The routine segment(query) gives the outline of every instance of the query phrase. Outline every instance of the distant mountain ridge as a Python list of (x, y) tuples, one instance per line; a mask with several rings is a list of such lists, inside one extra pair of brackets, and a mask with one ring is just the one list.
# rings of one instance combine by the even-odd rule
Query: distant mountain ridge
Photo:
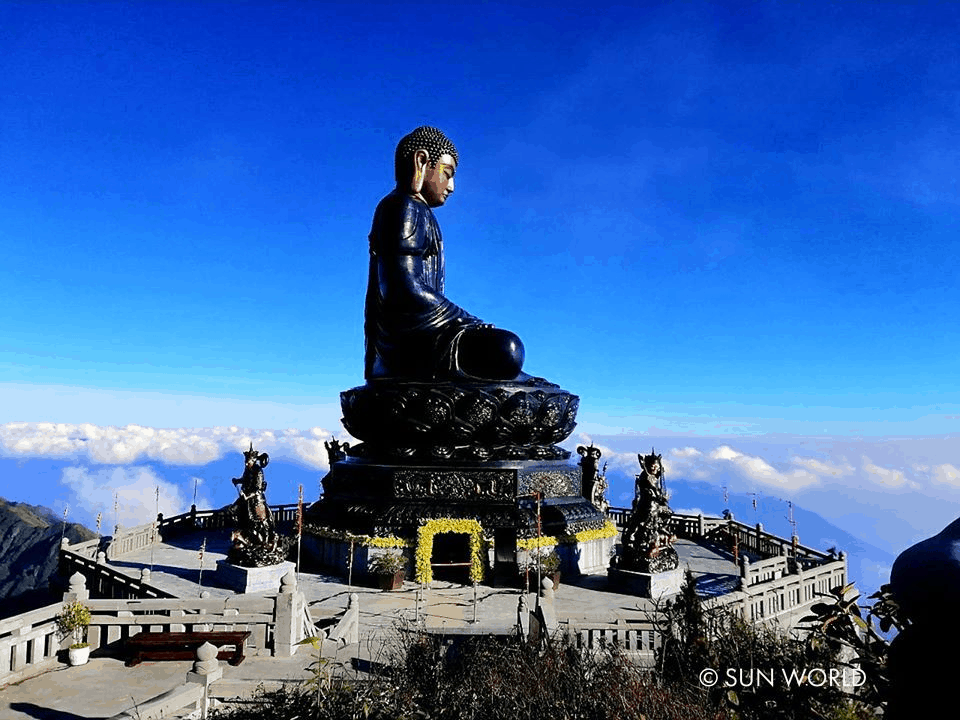
[(97, 534), (76, 523), (67, 523), (64, 529), (62, 520), (49, 508), (0, 499), (0, 617), (10, 616), (54, 602), (58, 599), (57, 594), (49, 589), (50, 581), (57, 575), (58, 551), (62, 535), (74, 543), (96, 538)]

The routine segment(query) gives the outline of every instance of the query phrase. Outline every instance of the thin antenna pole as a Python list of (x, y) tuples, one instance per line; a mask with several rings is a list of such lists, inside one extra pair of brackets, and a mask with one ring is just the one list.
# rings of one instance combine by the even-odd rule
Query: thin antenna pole
[(159, 487), (158, 484), (155, 488), (155, 513), (152, 525), (151, 536), (151, 560), (150, 567), (152, 573), (154, 564), (154, 554), (157, 537), (157, 529), (159, 514)]
[(296, 572), (299, 586), (300, 567), (301, 561), (301, 541), (303, 525), (303, 485), (299, 483), (298, 488), (297, 525), (297, 563)]
[(199, 572), (198, 585), (202, 595), (202, 580), (203, 564), (204, 554), (206, 542), (206, 537), (204, 537), (201, 545), (199, 551)]
[(541, 492), (536, 492), (537, 523), (538, 541), (537, 544), (537, 587), (536, 591), (539, 605), (540, 590), (542, 582), (542, 535), (541, 512)]

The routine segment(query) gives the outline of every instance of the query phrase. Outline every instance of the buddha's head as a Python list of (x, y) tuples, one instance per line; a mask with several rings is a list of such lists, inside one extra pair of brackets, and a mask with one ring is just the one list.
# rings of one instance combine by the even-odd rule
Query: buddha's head
[(395, 155), (395, 176), (398, 187), (423, 200), (429, 207), (439, 207), (454, 190), (454, 180), (458, 159), (458, 154), (455, 146), (438, 128), (427, 126), (421, 126), (402, 138), (397, 147)]

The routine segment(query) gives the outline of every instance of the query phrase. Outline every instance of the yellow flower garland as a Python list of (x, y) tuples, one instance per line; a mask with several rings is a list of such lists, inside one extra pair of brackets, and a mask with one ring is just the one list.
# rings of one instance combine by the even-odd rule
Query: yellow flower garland
[(520, 550), (534, 550), (539, 548), (555, 546), (561, 544), (583, 543), (616, 536), (617, 532), (615, 524), (608, 519), (602, 528), (586, 530), (573, 534), (561, 536), (545, 536), (538, 538), (519, 539), (516, 546)]
[(427, 521), (418, 528), (418, 537), (415, 558), (416, 581), (424, 583), (430, 583), (433, 579), (431, 561), (435, 534), (447, 533), (468, 534), (470, 538), (470, 550), (471, 564), (469, 576), (472, 581), (478, 582), (482, 581), (484, 573), (484, 566), (481, 556), (481, 552), (483, 541), (483, 528), (476, 519), (439, 518)]

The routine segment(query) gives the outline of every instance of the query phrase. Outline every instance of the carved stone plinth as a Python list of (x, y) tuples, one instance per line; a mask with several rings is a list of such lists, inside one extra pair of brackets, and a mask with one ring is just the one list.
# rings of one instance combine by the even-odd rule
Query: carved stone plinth
[(580, 495), (580, 468), (561, 462), (495, 462), (451, 465), (400, 465), (353, 458), (333, 464), (323, 481), (324, 497), (308, 509), (307, 521), (316, 525), (371, 535), (412, 535), (423, 520), (448, 517), (477, 519), (486, 529), (511, 528), (521, 536), (536, 534), (536, 504), (530, 493), (539, 492), (543, 495), (540, 512), (542, 533), (564, 535), (602, 526), (606, 516)]
[(235, 565), (225, 560), (219, 560), (217, 564), (216, 577), (219, 584), (240, 593), (279, 592), (281, 578), (288, 572), (295, 569), (295, 563), (289, 561), (261, 567), (246, 567)]
[(349, 450), (350, 456), (370, 459), (429, 462), (470, 462), (497, 460), (566, 460), (571, 453), (555, 445), (568, 437), (575, 427), (579, 398), (555, 385), (537, 377), (523, 383), (439, 382), (432, 383), (392, 380), (372, 380), (365, 385), (340, 393), (344, 428), (363, 443)]
[(683, 569), (676, 569), (660, 573), (644, 573), (611, 567), (608, 570), (608, 578), (611, 588), (641, 597), (657, 600), (678, 594), (683, 580)]

